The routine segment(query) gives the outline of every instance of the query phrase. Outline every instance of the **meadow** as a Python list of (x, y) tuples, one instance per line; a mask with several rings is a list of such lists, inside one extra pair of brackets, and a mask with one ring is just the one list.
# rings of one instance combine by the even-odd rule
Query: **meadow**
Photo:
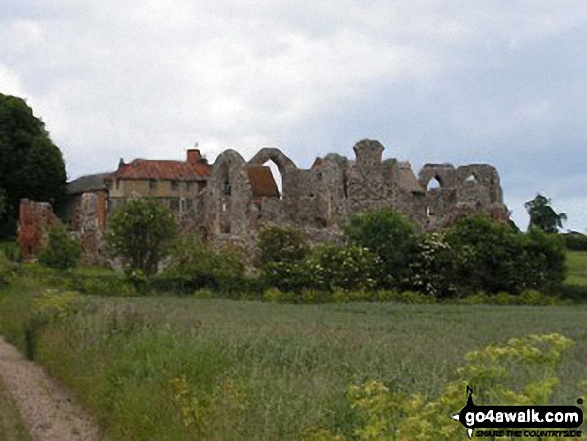
[(565, 283), (571, 285), (587, 287), (587, 252), (583, 251), (569, 251), (567, 254), (567, 275)]
[[(393, 391), (436, 397), (454, 376), (466, 353), (519, 336), (557, 332), (572, 339), (576, 344), (565, 353), (558, 375), (562, 382), (552, 401), (573, 404), (582, 392), (577, 385), (587, 378), (587, 304), (539, 307), (535, 306), (459, 305), (455, 304), (415, 305), (388, 303), (279, 304), (254, 301), (163, 296), (131, 298), (45, 295), (45, 319), (34, 321), (30, 312), (39, 306), (37, 297), (48, 289), (31, 277), (19, 277), (8, 287), (0, 289), (0, 332), (25, 352), (30, 352), (50, 373), (70, 387), (106, 431), (112, 441), (185, 440), (201, 439), (234, 440), (244, 439), (289, 440), (305, 439), (323, 428), (333, 433), (350, 431), (359, 421), (348, 399), (349, 385), (380, 379)], [(571, 273), (576, 284), (580, 277), (579, 264)], [(34, 333), (22, 332), (33, 327)]]

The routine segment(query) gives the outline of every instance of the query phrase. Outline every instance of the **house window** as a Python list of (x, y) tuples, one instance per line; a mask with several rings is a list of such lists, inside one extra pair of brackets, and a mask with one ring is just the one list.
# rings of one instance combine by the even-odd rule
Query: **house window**
[(116, 181), (115, 188), (116, 186), (116, 190), (119, 190), (120, 188), (120, 181), (118, 178)]
[(188, 212), (192, 210), (193, 205), (193, 201), (190, 199), (181, 199), (181, 212)]
[(180, 206), (179, 201), (178, 199), (171, 199), (169, 202), (169, 208), (173, 211), (179, 211)]
[(204, 181), (199, 181), (198, 184), (198, 192), (200, 192), (205, 188), (206, 184), (206, 182)]
[(157, 188), (157, 181), (155, 180), (150, 180), (149, 183), (149, 187), (151, 191), (155, 191)]
[(177, 191), (179, 188), (179, 183), (176, 181), (171, 181), (171, 190), (173, 191)]

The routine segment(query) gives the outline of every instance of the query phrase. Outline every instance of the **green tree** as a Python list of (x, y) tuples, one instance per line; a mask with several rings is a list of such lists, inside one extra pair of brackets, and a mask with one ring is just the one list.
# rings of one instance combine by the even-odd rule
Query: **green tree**
[(350, 221), (345, 227), (345, 232), (351, 242), (366, 248), (378, 255), (381, 260), (382, 274), (378, 277), (380, 285), (392, 288), (405, 287), (410, 277), (410, 265), (416, 257), (418, 252), (418, 238), (413, 226), (405, 217), (389, 208), (383, 208), (355, 216)]
[(155, 199), (134, 199), (127, 202), (125, 206), (115, 211), (110, 218), (106, 235), (106, 240), (113, 254), (118, 257), (122, 258), (124, 264), (131, 269), (143, 271), (149, 275), (157, 272), (159, 262), (167, 256), (177, 233), (177, 225), (174, 217), (170, 210), (161, 203)]
[(7, 209), (7, 200), (6, 193), (1, 187), (0, 190), (0, 220)]
[(534, 199), (525, 203), (525, 207), (530, 217), (529, 229), (536, 227), (547, 233), (558, 233), (558, 228), (562, 228), (562, 222), (567, 220), (567, 215), (564, 213), (556, 213), (549, 204), (551, 204), (551, 200), (539, 194)]
[(0, 94), (0, 187), (5, 193), (5, 210), (0, 231), (0, 235), (7, 235), (15, 232), (9, 231), (7, 225), (15, 225), (14, 220), (17, 216), (19, 203), (21, 198), (27, 198), (39, 201), (57, 202), (63, 195), (66, 182), (66, 173), (62, 154), (58, 147), (53, 144), (43, 122), (38, 118), (34, 116), (32, 110), (22, 98)]

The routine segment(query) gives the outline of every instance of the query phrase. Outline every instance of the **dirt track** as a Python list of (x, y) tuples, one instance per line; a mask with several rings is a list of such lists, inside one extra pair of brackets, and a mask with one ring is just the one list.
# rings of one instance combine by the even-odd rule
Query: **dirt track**
[(11, 394), (34, 441), (104, 441), (96, 427), (86, 413), (77, 405), (73, 401), (69, 393), (54, 380), (47, 375), (38, 365), (25, 359), (14, 347), (7, 343), (0, 336), (0, 374), (7, 388)]

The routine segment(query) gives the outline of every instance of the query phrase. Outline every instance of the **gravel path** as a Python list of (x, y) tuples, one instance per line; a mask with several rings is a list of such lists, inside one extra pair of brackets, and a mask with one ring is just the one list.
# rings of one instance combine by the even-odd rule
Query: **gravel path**
[(0, 375), (6, 386), (12, 395), (24, 421), (27, 426), (34, 441), (104, 441), (97, 429), (90, 419), (72, 399), (66, 390), (50, 377), (36, 364), (25, 359), (14, 347), (7, 343), (0, 336)]

